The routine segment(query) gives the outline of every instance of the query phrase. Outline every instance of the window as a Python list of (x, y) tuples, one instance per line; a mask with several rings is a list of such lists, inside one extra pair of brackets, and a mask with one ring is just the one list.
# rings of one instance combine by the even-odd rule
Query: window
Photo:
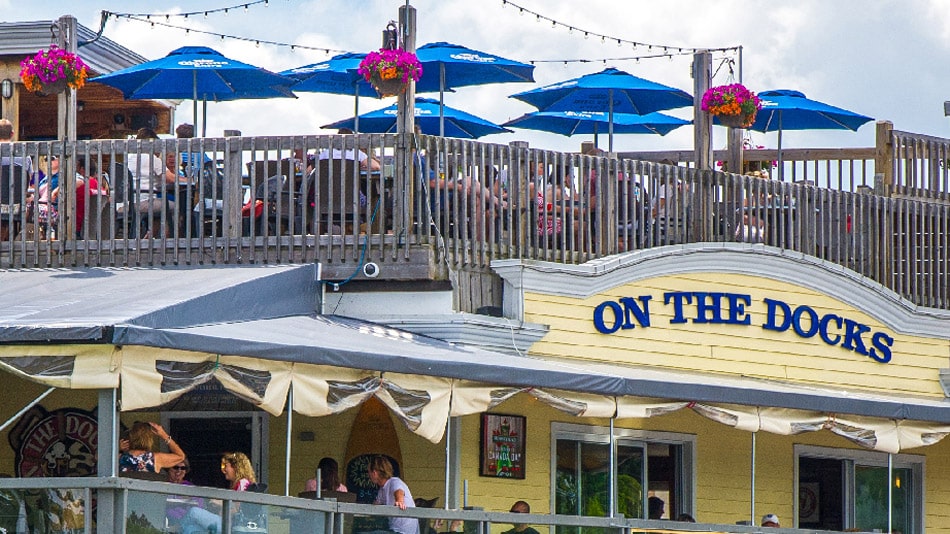
[[(888, 526), (888, 457), (886, 453), (804, 446), (795, 446), (798, 472), (797, 484), (798, 488), (797, 527), (830, 530), (853, 529), (866, 532), (877, 531), (887, 532)], [(893, 455), (892, 509), (893, 531), (911, 534), (921, 532), (924, 458), (916, 455)]]
[[(633, 518), (646, 518), (650, 509), (650, 497), (662, 499), (664, 507), (661, 518), (674, 518), (680, 513), (693, 513), (693, 480), (692, 471), (695, 438), (691, 435), (621, 429), (615, 429), (616, 462), (611, 464), (609, 429), (561, 423), (554, 423), (552, 435), (553, 510), (556, 514), (606, 517), (610, 514), (612, 503), (616, 513)], [(611, 494), (611, 468), (613, 464), (617, 491)]]

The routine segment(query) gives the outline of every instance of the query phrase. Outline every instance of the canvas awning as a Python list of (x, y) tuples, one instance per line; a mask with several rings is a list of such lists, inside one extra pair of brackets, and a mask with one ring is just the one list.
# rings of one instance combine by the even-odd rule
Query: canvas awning
[(788, 434), (826, 428), (871, 448), (893, 451), (939, 441), (950, 429), (950, 403), (942, 399), (823, 389), (790, 382), (533, 356), (519, 357), (457, 345), (364, 320), (313, 314), (318, 285), (315, 266), (293, 266), (166, 270), (102, 269), (0, 273), (0, 342), (0, 367), (35, 381), (58, 387), (87, 388), (122, 387), (123, 410), (161, 406), (214, 379), (230, 392), (272, 414), (282, 413), (291, 386), (295, 393), (294, 411), (315, 417), (345, 410), (374, 395), (382, 400), (412, 431), (433, 441), (440, 441), (448, 417), (482, 412), (522, 392), (578, 417), (647, 417), (685, 408), (740, 429)]

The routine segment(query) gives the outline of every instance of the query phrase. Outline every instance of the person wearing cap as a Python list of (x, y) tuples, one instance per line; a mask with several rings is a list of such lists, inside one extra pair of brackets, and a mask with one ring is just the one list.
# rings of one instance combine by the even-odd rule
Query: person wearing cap
[(762, 517), (761, 527), (774, 527), (778, 528), (780, 525), (779, 518), (774, 514), (767, 514)]
[[(512, 529), (503, 532), (502, 534), (540, 534), (537, 530), (525, 524), (514, 524)], [(510, 513), (530, 513), (530, 506), (526, 501), (520, 500), (514, 503), (510, 509)]]

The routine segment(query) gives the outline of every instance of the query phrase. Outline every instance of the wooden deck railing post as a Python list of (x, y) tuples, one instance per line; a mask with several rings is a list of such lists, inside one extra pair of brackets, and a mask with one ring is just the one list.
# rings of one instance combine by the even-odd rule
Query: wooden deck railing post
[(894, 159), (894, 150), (891, 135), (893, 128), (893, 123), (889, 121), (877, 121), (876, 125), (875, 160), (875, 189), (876, 193), (882, 196), (890, 196), (893, 190), (894, 182), (894, 171), (893, 167)]
[(694, 145), (695, 155), (694, 160), (697, 169), (712, 169), (712, 120), (710, 115), (701, 109), (701, 97), (711, 85), (711, 52), (703, 50), (694, 54), (693, 68), (694, 90)]
[(239, 239), (242, 234), (242, 218), (241, 209), (243, 202), (243, 173), (242, 150), (243, 138), (239, 137), (225, 138), (225, 152), (226, 162), (224, 170), (225, 174), (224, 190), (221, 197), (225, 199), (224, 206), (224, 217), (227, 231), (225, 235), (229, 238)]

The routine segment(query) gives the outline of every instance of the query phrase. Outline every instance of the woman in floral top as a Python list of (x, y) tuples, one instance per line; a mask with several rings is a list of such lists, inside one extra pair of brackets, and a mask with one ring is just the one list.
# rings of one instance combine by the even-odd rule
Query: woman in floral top
[[(119, 459), (119, 472), (159, 472), (164, 468), (168, 468), (185, 460), (186, 456), (184, 452), (180, 447), (168, 434), (161, 425), (151, 422), (135, 422), (130, 430), (128, 440), (128, 448), (124, 447)], [(167, 445), (170, 452), (156, 452), (156, 438), (163, 440)]]

